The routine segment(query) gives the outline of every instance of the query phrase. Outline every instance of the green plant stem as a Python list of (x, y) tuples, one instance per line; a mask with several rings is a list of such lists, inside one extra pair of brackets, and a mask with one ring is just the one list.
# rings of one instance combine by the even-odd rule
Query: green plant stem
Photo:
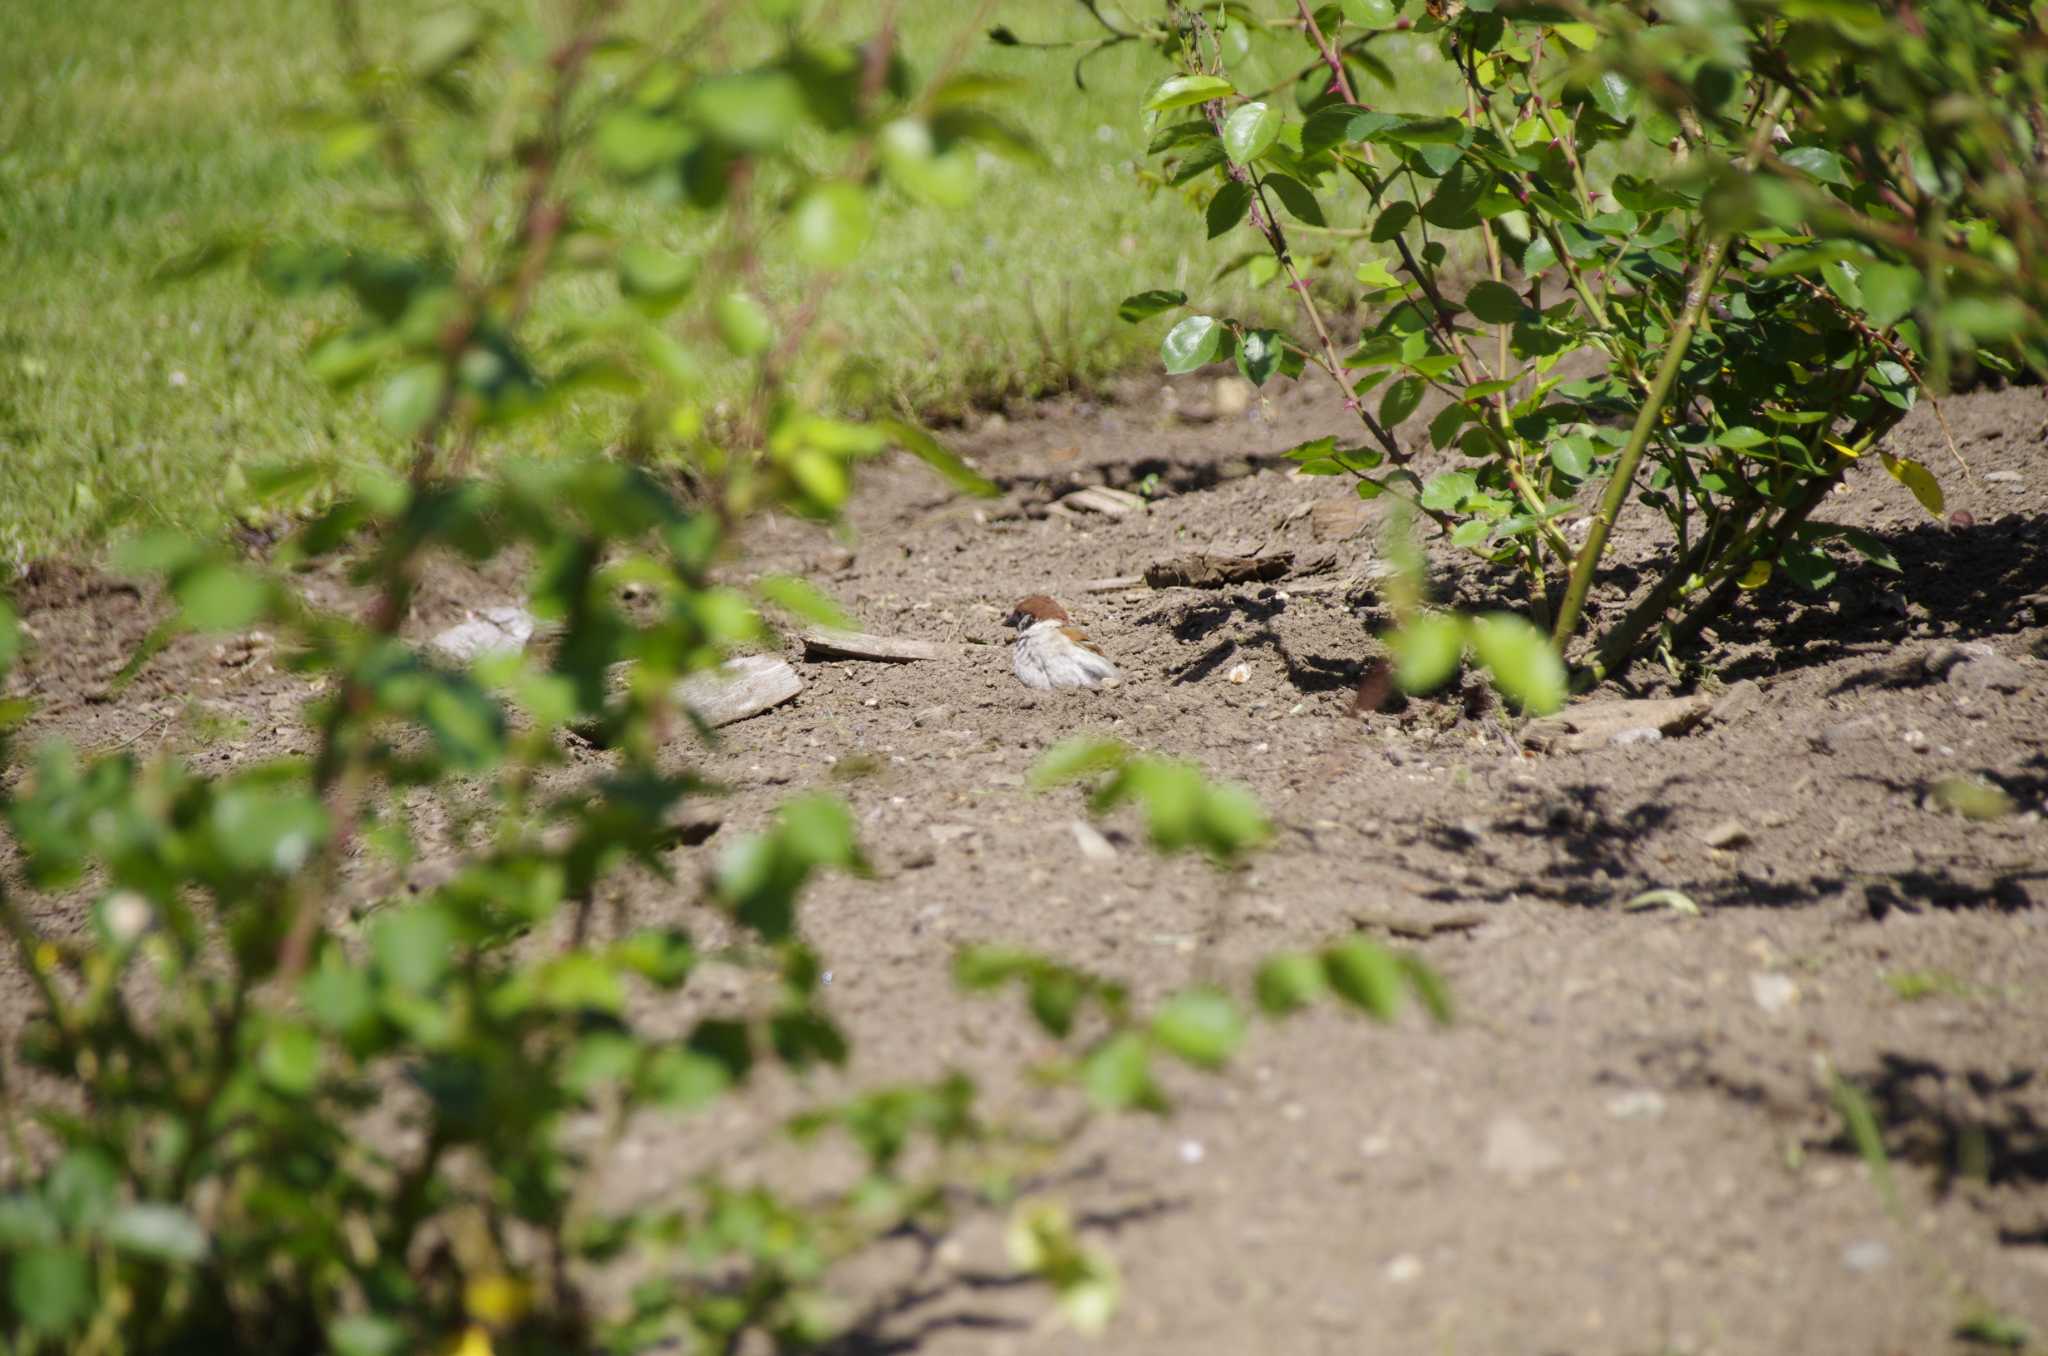
[[(1693, 278), (1684, 308), (1672, 332), (1628, 439), (1607, 481), (1586, 540), (1575, 560), (1553, 631), (1553, 644), (1561, 652), (1576, 630), (1602, 553), (1631, 489), (1638, 466), (1668, 402), (1678, 374), (1728, 256), (1731, 237), (1719, 232), (1710, 242)], [(1743, 167), (1752, 168), (1766, 146), (1791, 92), (1782, 88), (1776, 92), (1752, 136)]]

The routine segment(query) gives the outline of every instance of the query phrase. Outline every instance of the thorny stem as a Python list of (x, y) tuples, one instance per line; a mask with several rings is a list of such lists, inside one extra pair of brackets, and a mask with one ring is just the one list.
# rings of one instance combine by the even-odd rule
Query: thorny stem
[[(1346, 402), (1395, 464), (1405, 463), (1409, 458), (1389, 432), (1354, 396), (1344, 375), (1345, 369), (1333, 339), (1306, 282), (1295, 263), (1278, 219), (1264, 203), (1262, 189), (1246, 166), (1230, 162), (1225, 166), (1230, 177), (1255, 193), (1249, 208), (1251, 219), (1288, 275), (1290, 286), (1317, 337), (1321, 352), (1317, 361), (1345, 391)], [(1204, 114), (1218, 136), (1222, 136), (1222, 104), (1216, 100), (1203, 105)]]
[[(1572, 570), (1553, 630), (1553, 644), (1561, 651), (1576, 630), (1602, 553), (1632, 486), (1637, 468), (1668, 402), (1678, 374), (1729, 253), (1730, 235), (1716, 232), (1694, 274), (1685, 307), (1673, 329), (1629, 437), (1609, 477)], [(1765, 149), (1790, 94), (1780, 88), (1757, 126), (1745, 157), (1744, 169), (1753, 169)]]

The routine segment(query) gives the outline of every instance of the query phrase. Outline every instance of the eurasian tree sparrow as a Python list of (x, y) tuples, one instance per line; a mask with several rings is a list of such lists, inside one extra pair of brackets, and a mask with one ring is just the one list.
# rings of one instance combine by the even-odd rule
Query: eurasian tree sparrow
[(1078, 627), (1073, 626), (1067, 612), (1049, 596), (1039, 594), (1018, 601), (1005, 623), (1019, 630), (1013, 650), (1013, 668), (1018, 679), (1028, 687), (1044, 690), (1073, 687), (1115, 686), (1120, 680), (1117, 669)]

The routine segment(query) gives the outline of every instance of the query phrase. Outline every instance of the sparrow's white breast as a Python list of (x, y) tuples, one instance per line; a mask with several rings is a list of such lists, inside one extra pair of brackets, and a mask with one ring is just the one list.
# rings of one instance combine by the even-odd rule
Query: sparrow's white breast
[(1118, 670), (1107, 658), (1065, 636), (1062, 622), (1047, 620), (1035, 623), (1020, 634), (1013, 651), (1013, 668), (1019, 680), (1029, 687), (1042, 690), (1073, 687), (1093, 687), (1116, 684), (1119, 680)]

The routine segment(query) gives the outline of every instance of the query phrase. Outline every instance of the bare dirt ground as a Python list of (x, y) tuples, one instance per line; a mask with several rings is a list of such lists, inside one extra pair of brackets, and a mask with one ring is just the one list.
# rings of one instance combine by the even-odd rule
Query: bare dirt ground
[[(2006, 1314), (2048, 1341), (2048, 460), (2041, 391), (1981, 392), (1948, 403), (1966, 477), (1923, 409), (1892, 440), (1939, 472), (1964, 525), (1936, 524), (1877, 466), (1861, 467), (1821, 516), (1879, 534), (1906, 568), (1898, 579), (1858, 562), (1822, 597), (1774, 584), (1710, 636), (1697, 685), (1716, 705), (1688, 734), (1585, 751), (1536, 751), (1469, 691), (1359, 718), (1350, 709), (1380, 610), (1368, 573), (1374, 530), (1339, 483), (1293, 477), (1273, 454), (1341, 424), (1330, 400), (1293, 388), (1238, 414), (1199, 379), (1025, 411), (962, 440), (1007, 498), (969, 503), (908, 465), (870, 472), (843, 534), (781, 521), (760, 533), (751, 566), (805, 572), (876, 632), (967, 643), (960, 659), (900, 665), (797, 662), (807, 686), (795, 703), (727, 729), (704, 766), (732, 789), (717, 834), (677, 853), (681, 887), (633, 883), (617, 903), (631, 917), (701, 920), (693, 881), (718, 848), (803, 788), (835, 789), (855, 807), (876, 878), (828, 880), (805, 899), (804, 928), (832, 967), (831, 1007), (855, 1037), (854, 1083), (1011, 1066), (1048, 1050), (1008, 1001), (965, 1000), (951, 992), (947, 958), (967, 941), (1015, 941), (1128, 980), (1143, 996), (1364, 929), (1420, 949), (1452, 984), (1461, 1020), (1380, 1027), (1327, 1010), (1259, 1029), (1227, 1074), (1173, 1077), (1178, 1114), (1095, 1125), (1051, 1185), (1121, 1260), (1127, 1298), (1103, 1349), (1134, 1353), (1921, 1353), (1965, 1348), (1957, 1326), (1977, 1311)], [(44, 565), (18, 591), (38, 645), (19, 680), (43, 701), (37, 729), (90, 747), (179, 748), (204, 768), (305, 749), (300, 689), (256, 641), (179, 641), (117, 695), (106, 686), (159, 612), (144, 592), (90, 570)], [(1188, 757), (1255, 790), (1279, 829), (1272, 846), (1235, 874), (1150, 853), (1134, 820), (1109, 820), (1110, 858), (1079, 853), (1080, 790), (1030, 791), (1025, 774), (1047, 746), (1087, 730)], [(856, 1278), (873, 1310), (848, 1349), (951, 1354), (1071, 1352), (1081, 1340), (1046, 1323), (1043, 1292), (1007, 1285), (999, 1220), (963, 1225), (900, 1290), (883, 1264)], [(706, 1166), (742, 1176), (765, 1165), (783, 1094), (636, 1131), (607, 1172), (612, 1193), (679, 1191)], [(1000, 618), (1017, 597), (1042, 590), (1061, 598), (1125, 671), (1114, 692), (1034, 696), (1012, 680)], [(1245, 538), (1322, 571), (1236, 589), (1085, 588), (1167, 556)], [(1828, 1069), (1868, 1089), (1900, 1179), (1896, 1220), (1829, 1104)], [(436, 578), (414, 623), (420, 635), (519, 593), (512, 573)], [(2011, 793), (2020, 812), (1980, 824), (1941, 811), (1928, 790), (1950, 774), (1981, 774)], [(1046, 510), (1057, 494), (1095, 482), (1157, 492), (1148, 509), (1118, 518)], [(1599, 604), (1617, 608), (1657, 540), (1639, 525), (1619, 534)], [(1501, 596), (1501, 583), (1432, 548), (1442, 591), (1473, 603)], [(0, 968), (0, 1029), (19, 1021), (21, 977)], [(1682, 892), (1701, 912), (1623, 906), (1653, 888)], [(1647, 666), (1638, 696), (1689, 691)], [(309, 578), (316, 601), (342, 602), (338, 586)]]

